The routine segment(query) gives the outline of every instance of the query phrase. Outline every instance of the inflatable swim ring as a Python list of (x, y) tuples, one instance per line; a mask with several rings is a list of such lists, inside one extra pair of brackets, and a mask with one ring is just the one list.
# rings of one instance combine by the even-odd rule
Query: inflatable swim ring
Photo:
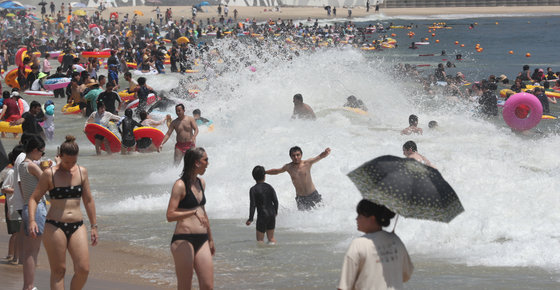
[(68, 103), (62, 107), (61, 112), (66, 115), (73, 114), (77, 114), (81, 113), (81, 111), (79, 107), (79, 105), (75, 105)]
[[(5, 81), (7, 85), (13, 88), (20, 88), (19, 84), (17, 80), (18, 68), (15, 68), (8, 72), (4, 78)], [(31, 69), (30, 68), (26, 66), (25, 68), (25, 72), (26, 76), (31, 72)]]
[(140, 128), (135, 128), (133, 131), (136, 140), (138, 140), (144, 138), (150, 138), (155, 146), (158, 147), (160, 146), (164, 138), (164, 133), (160, 130), (156, 128), (150, 127), (138, 127)]
[(98, 58), (108, 58), (111, 56), (111, 52), (109, 51), (83, 51), (81, 54), (81, 56), (87, 58), (91, 57)]
[(66, 88), (71, 81), (71, 78), (51, 78), (53, 79), (48, 79), (44, 81), (43, 86), (48, 90), (52, 90)]
[(27, 90), (23, 92), (24, 94), (38, 96), (52, 96), (55, 94), (51, 91), (41, 91)]
[(520, 131), (528, 130), (538, 125), (542, 117), (542, 113), (543, 109), (541, 104), (537, 97), (528, 93), (522, 92), (513, 95), (509, 97), (504, 106), (502, 114), (504, 120), (512, 129)]
[[(147, 100), (147, 105), (151, 105), (154, 103), (158, 100), (157, 96), (153, 94), (149, 94)], [(131, 102), (127, 105), (126, 109), (130, 108), (132, 109), (138, 107), (139, 99), (137, 99)]]
[(0, 121), (0, 132), (13, 133), (22, 133), (22, 125), (10, 126), (9, 122), (5, 121)]
[(500, 97), (505, 98), (506, 98), (509, 93), (510, 95), (516, 93), (510, 89), (503, 89), (501, 90), (500, 91)]
[(368, 115), (368, 112), (358, 108), (348, 107), (342, 107), (346, 110), (362, 115)]
[[(100, 135), (106, 138), (109, 142), (110, 149), (112, 153), (120, 152), (121, 148), (121, 142), (119, 138), (115, 134), (105, 127), (101, 125), (93, 123), (88, 123), (85, 128), (84, 131), (88, 139), (91, 143), (95, 145), (95, 135)], [(100, 149), (107, 151), (103, 142)]]
[(550, 119), (554, 120), (558, 118), (550, 115), (542, 115), (542, 119)]
[(48, 51), (50, 58), (55, 59), (59, 57), (62, 52), (63, 51), (50, 51), (49, 53)]
[(133, 93), (129, 93), (128, 90), (125, 89), (125, 90), (119, 92), (118, 94), (120, 97), (122, 101), (127, 102), (131, 101), (135, 99), (135, 94)]

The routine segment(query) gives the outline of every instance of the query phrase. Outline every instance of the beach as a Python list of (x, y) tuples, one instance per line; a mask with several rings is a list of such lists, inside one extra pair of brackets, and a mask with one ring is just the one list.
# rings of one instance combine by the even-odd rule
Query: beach
[[(560, 71), (554, 39), (544, 39), (540, 45), (529, 45), (521, 41), (515, 31), (532, 21), (531, 31), (548, 31), (557, 25), (557, 19), (543, 16), (560, 14), (560, 7), (478, 7), (382, 9), (379, 14), (365, 12), (365, 7), (353, 8), (352, 20), (369, 24), (393, 22), (397, 25), (419, 24), (418, 37), (432, 37), (425, 31), (431, 22), (447, 21), (453, 29), (436, 31), (439, 42), (413, 50), (407, 49), (409, 41), (402, 29), (391, 30), (402, 46), (398, 49), (367, 53), (351, 48), (319, 49), (313, 53), (303, 53), (293, 61), (276, 57), (275, 51), (256, 53), (253, 45), (226, 39), (214, 43), (226, 61), (243, 58), (246, 63), (236, 63), (210, 81), (172, 73), (147, 76), (148, 84), (160, 92), (182, 87), (181, 81), (201, 83), (202, 90), (194, 100), (178, 94), (172, 97), (184, 103), (189, 113), (197, 107), (216, 124), (216, 131), (200, 133), (196, 143), (206, 148), (211, 162), (206, 174), (208, 210), (217, 249), (215, 262), (215, 289), (331, 289), (337, 286), (344, 253), (352, 238), (359, 236), (355, 226), (355, 205), (362, 198), (345, 174), (373, 157), (388, 154), (402, 156), (402, 143), (414, 138), (422, 152), (440, 169), (461, 198), (466, 211), (449, 224), (400, 218), (397, 231), (409, 250), (416, 268), (407, 289), (558, 289), (560, 277), (557, 212), (551, 209), (560, 205), (554, 189), (560, 186), (558, 179), (557, 134), (542, 134), (534, 140), (517, 136), (500, 120), (486, 121), (473, 117), (471, 105), (449, 103), (442, 96), (426, 97), (416, 93), (403, 81), (394, 81), (389, 73), (397, 61), (428, 66), (421, 72), (430, 73), (438, 63), (448, 61), (440, 52), (445, 49), (458, 67), (446, 69), (449, 75), (461, 71), (473, 81), (503, 72), (513, 77), (525, 62), (534, 67), (552, 66)], [(58, 113), (65, 100), (53, 99), (57, 108), (55, 141), (47, 145), (47, 156), (53, 157), (65, 134), (74, 134), (80, 147), (79, 164), (88, 168), (98, 213), (101, 244), (90, 249), (91, 269), (86, 289), (168, 289), (175, 287), (175, 273), (169, 247), (174, 224), (164, 220), (171, 187), (183, 168), (172, 167), (173, 145), (167, 144), (162, 153), (98, 156), (82, 132), (84, 118)], [(289, 162), (288, 148), (300, 144), (307, 159), (316, 156), (327, 146), (333, 148), (333, 154), (313, 167), (313, 175), (325, 204), (310, 213), (296, 210), (293, 187), (287, 174), (266, 178), (278, 191), (280, 206), (276, 234), (278, 246), (259, 246), (254, 241), (254, 226), (244, 226), (248, 211), (248, 189), (254, 184), (249, 171), (256, 163), (272, 169)], [(324, 8), (281, 8), (280, 12), (264, 11), (265, 7), (230, 7), (230, 15), (238, 8), (239, 19), (254, 18), (260, 21), (283, 19), (329, 19)], [(289, 121), (292, 110), (291, 97), (299, 92), (318, 114), (317, 122)], [(21, 266), (0, 264), (4, 279), (0, 288), (14, 289), (22, 286)], [(350, 93), (362, 98), (372, 112), (366, 117), (339, 108)], [(406, 126), (408, 114), (418, 114), (425, 135), (402, 136), (398, 133)], [(143, 24), (154, 16), (154, 5), (108, 9), (103, 15), (106, 19), (111, 12), (130, 13), (137, 9), (145, 14), (138, 19)], [(49, 266), (42, 247), (36, 281), (39, 289), (48, 289)], [(190, 18), (191, 7), (172, 6), (173, 19)], [(0, 250), (7, 249), (6, 225), (2, 220), (0, 227)], [(215, 5), (196, 17), (206, 22), (206, 18), (218, 16)], [(347, 21), (347, 9), (339, 8), (337, 22)], [(442, 128), (427, 130), (428, 120), (437, 120)], [(7, 151), (17, 143), (12, 139), (2, 139)], [(68, 257), (66, 281), (72, 276), (71, 261)], [(554, 130), (556, 123), (547, 123), (538, 128)], [(25, 96), (26, 100), (45, 102), (46, 98)], [(476, 54), (474, 47), (481, 43), (486, 52)], [(548, 229), (542, 229), (542, 220), (553, 225)], [(480, 26), (470, 30), (469, 24), (480, 21)], [(463, 54), (463, 61), (454, 61), (455, 54)], [(456, 40), (466, 44), (465, 49), (453, 44)], [(172, 109), (159, 115), (175, 114)], [(529, 49), (533, 58), (523, 56)], [(256, 71), (248, 69), (248, 62)]]
[[(440, 16), (451, 17), (455, 15), (528, 15), (532, 14), (537, 15), (545, 15), (560, 14), (560, 6), (516, 6), (514, 7), (451, 7), (447, 8), (443, 7), (433, 8), (393, 8), (381, 9), (377, 14), (372, 9), (367, 13), (365, 7), (358, 7), (352, 8), (352, 19), (347, 20), (363, 20), (359, 18), (367, 18), (405, 16)], [(259, 21), (277, 20), (279, 18), (286, 20), (291, 19), (295, 20), (318, 19), (336, 19), (343, 22), (348, 15), (348, 9), (340, 7), (337, 8), (337, 16), (328, 16), (326, 10), (322, 7), (281, 7), (279, 12), (271, 7), (241, 7), (229, 6), (229, 16), (233, 18), (233, 13), (234, 9), (238, 10), (238, 20), (242, 20), (247, 18)], [(138, 21), (142, 23), (148, 23), (152, 17), (156, 22), (155, 6), (136, 6), (134, 7), (125, 7), (109, 8), (102, 13), (102, 17), (109, 17), (110, 13), (117, 12), (123, 17), (127, 12), (131, 20), (135, 10), (144, 13), (138, 16)], [(159, 6), (162, 14), (164, 13), (167, 8), (171, 8), (173, 13), (172, 15), (174, 20), (180, 20), (182, 16), (186, 19), (192, 18), (192, 6)], [(197, 13), (197, 20), (202, 20), (206, 24), (206, 18), (210, 18), (215, 17), (218, 22), (217, 6), (203, 6), (204, 12)], [(87, 11), (94, 11), (94, 8), (88, 8)]]

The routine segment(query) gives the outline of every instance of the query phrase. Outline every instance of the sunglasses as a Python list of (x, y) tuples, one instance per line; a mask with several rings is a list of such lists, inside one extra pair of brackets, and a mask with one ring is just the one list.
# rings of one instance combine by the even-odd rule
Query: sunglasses
[(38, 150), (38, 151), (42, 153), (41, 157), (42, 156), (44, 156), (45, 155), (45, 151), (43, 150), (36, 149)]

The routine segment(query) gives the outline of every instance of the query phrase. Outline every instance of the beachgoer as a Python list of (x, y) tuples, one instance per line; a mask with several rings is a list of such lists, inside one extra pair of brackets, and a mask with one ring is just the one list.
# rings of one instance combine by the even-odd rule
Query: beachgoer
[(96, 104), (98, 98), (102, 91), (97, 80), (93, 79), (90, 79), (85, 85), (89, 90), (83, 97), (86, 103), (86, 106), (85, 111), (86, 109), (85, 115), (89, 116), (93, 112), (97, 110)]
[(338, 286), (339, 290), (354, 289), (403, 289), (403, 283), (408, 281), (413, 273), (414, 267), (411, 261), (406, 248), (398, 236), (393, 232), (386, 232), (381, 228), (389, 226), (391, 220), (396, 214), (383, 206), (364, 199), (358, 203), (356, 210), (358, 215), (356, 219), (358, 230), (366, 234), (361, 237), (354, 239), (349, 247), (344, 259), (340, 281)]
[(23, 133), (28, 133), (40, 135), (45, 140), (45, 135), (43, 129), (39, 123), (38, 116), (39, 112), (42, 112), (41, 105), (38, 101), (32, 101), (30, 105), (29, 111), (24, 113), (20, 119), (9, 122), (11, 126), (20, 125), (21, 123)]
[[(8, 255), (4, 258), (11, 264), (16, 265), (18, 261), (23, 262), (22, 256), (19, 256), (22, 252), (20, 240), (22, 238), (20, 230), (22, 224), (22, 220), (19, 208), (23, 207), (23, 203), (21, 194), (14, 194), (16, 186), (18, 186), (15, 179), (15, 168), (13, 167), (5, 168), (6, 174), (3, 180), (1, 192), (6, 196), (5, 203), (5, 207), (7, 230), (10, 236), (8, 250)], [(23, 145), (19, 145), (14, 147), (12, 151), (8, 155), (9, 164), (15, 165), (15, 161), (19, 154), (23, 152)]]
[(429, 121), (428, 126), (430, 129), (434, 129), (438, 127), (438, 125), (437, 121), (433, 120), (431, 121)]
[(159, 149), (161, 150), (173, 132), (176, 131), (176, 142), (174, 154), (174, 163), (177, 167), (186, 152), (190, 149), (195, 147), (196, 142), (196, 138), (199, 132), (198, 127), (194, 118), (189, 116), (185, 116), (185, 108), (183, 104), (177, 104), (175, 107), (176, 113), (178, 117), (172, 121)]
[(129, 108), (125, 110), (125, 115), (124, 119), (120, 121), (120, 127), (117, 128), (121, 134), (121, 138), (122, 142), (121, 147), (121, 154), (125, 154), (132, 150), (136, 143), (135, 137), (133, 131), (135, 127), (142, 127), (142, 125), (133, 119), (133, 114), (132, 109)]
[(517, 93), (521, 92), (522, 90), (526, 88), (526, 87), (525, 83), (524, 85), (522, 79), (518, 77), (517, 79), (516, 77), (514, 84), (509, 88), (513, 91)]
[(549, 99), (545, 94), (544, 90), (540, 87), (535, 87), (533, 90), (533, 94), (538, 98), (541, 104), (543, 109), (542, 114), (545, 115), (549, 115), (550, 113), (549, 103)]
[(308, 119), (315, 120), (316, 118), (315, 114), (311, 107), (303, 102), (303, 98), (301, 94), (297, 93), (299, 94), (294, 95), (293, 99), (294, 107), (292, 118), (293, 119)]
[(137, 86), (138, 88), (138, 82), (132, 78), (132, 74), (130, 72), (126, 72), (124, 75), (124, 79), (129, 83), (129, 88), (126, 90), (130, 93), (134, 92), (136, 88)]
[(46, 138), (49, 142), (53, 140), (55, 128), (54, 119), (54, 110), (55, 106), (52, 100), (47, 100), (44, 105), (45, 110), (43, 128)]
[(197, 177), (204, 174), (209, 163), (207, 154), (203, 148), (199, 147), (188, 150), (184, 157), (184, 166), (181, 178), (177, 180), (173, 186), (166, 214), (168, 222), (177, 221), (170, 247), (174, 259), (177, 278), (177, 289), (190, 289), (192, 285), (193, 270), (196, 271), (200, 289), (213, 289), (213, 264), (212, 257), (215, 253), (215, 248), (208, 217), (205, 208), (206, 201), (205, 194), (206, 185), (204, 179)]
[(91, 226), (91, 233), (90, 237), (92, 246), (97, 245), (98, 237), (95, 204), (91, 193), (87, 169), (77, 164), (79, 149), (74, 136), (67, 135), (65, 140), (59, 148), (59, 163), (43, 172), (29, 202), (29, 227), (31, 235), (35, 238), (40, 232), (37, 217), (33, 211), (44, 198), (45, 193), (49, 191), (51, 205), (47, 214), (43, 237), (44, 245), (49, 261), (51, 271), (50, 280), (50, 289), (64, 289), (64, 280), (66, 265), (66, 250), (71, 255), (74, 271), (71, 284), (71, 289), (82, 289), (87, 281), (89, 270), (89, 257), (87, 237), (87, 230), (83, 223), (83, 218), (79, 202), (83, 200), (85, 209)]
[(257, 184), (250, 188), (250, 206), (249, 217), (245, 224), (248, 226), (252, 223), (255, 211), (256, 208), (257, 210), (256, 238), (258, 242), (263, 242), (265, 233), (266, 233), (269, 244), (275, 244), (274, 232), (278, 210), (278, 201), (276, 193), (272, 186), (265, 182), (265, 169), (261, 166), (255, 166), (252, 172), (252, 175)]
[(408, 158), (414, 159), (419, 162), (428, 166), (435, 168), (427, 158), (417, 152), (417, 146), (415, 142), (413, 141), (407, 141), (403, 146), (403, 155), (407, 157)]
[(419, 134), (422, 135), (423, 131), (422, 129), (418, 127), (418, 117), (415, 115), (413, 114), (409, 116), (409, 127), (406, 128), (401, 131), (401, 134), (404, 135), (409, 135), (413, 133)]
[[(107, 111), (113, 114), (117, 115), (119, 110), (118, 110), (122, 103), (123, 103), (119, 95), (113, 90), (115, 86), (113, 82), (108, 82), (106, 85), (105, 91), (99, 93), (97, 100), (103, 102)], [(115, 106), (115, 102), (119, 103), (117, 104), (119, 105)]]
[(24, 205), (22, 215), (25, 233), (23, 240), (23, 289), (32, 289), (34, 284), (35, 269), (37, 265), (37, 257), (40, 249), (46, 214), (46, 202), (44, 198), (34, 203), (35, 207), (31, 208), (31, 196), (37, 185), (42, 172), (41, 168), (33, 162), (40, 159), (44, 154), (45, 144), (41, 137), (34, 135), (29, 138), (24, 145), (26, 156), (24, 160), (17, 168), (20, 181), (21, 191)]
[(292, 162), (284, 165), (284, 166), (278, 169), (269, 169), (264, 173), (271, 175), (276, 175), (284, 172), (288, 172), (291, 178), (296, 191), (296, 199), (298, 210), (312, 210), (316, 205), (322, 201), (322, 197), (316, 189), (311, 177), (311, 168), (313, 164), (326, 157), (330, 154), (331, 149), (327, 148), (317, 156), (313, 158), (305, 160), (302, 160), (302, 151), (300, 147), (296, 146), (290, 148), (289, 154)]
[(129, 91), (130, 93), (135, 92), (138, 100), (138, 105), (136, 111), (138, 113), (143, 110), (147, 110), (147, 106), (148, 96), (151, 94), (155, 94), (154, 89), (149, 86), (146, 83), (146, 78), (142, 77), (139, 77), (137, 81), (138, 85), (137, 87)]
[(531, 79), (530, 70), (530, 66), (528, 65), (524, 65), (523, 67), (523, 71), (519, 73), (517, 77), (521, 79), (523, 81), (530, 81)]
[[(89, 123), (96, 123), (106, 127), (108, 127), (110, 121), (120, 121), (120, 117), (111, 113), (106, 111), (104, 103), (101, 101), (97, 101), (97, 110), (91, 114), (86, 122), (86, 126)], [(101, 135), (97, 134), (95, 136), (95, 144), (96, 154), (99, 155), (101, 154), (101, 148), (102, 142), (105, 147), (108, 154), (111, 155), (112, 153), (110, 149), (110, 145), (108, 139)]]
[(480, 112), (486, 116), (489, 117), (493, 117), (498, 115), (497, 98), (495, 93), (489, 89), (488, 84), (484, 84), (483, 86), (482, 84), (482, 94), (478, 101), (480, 105)]
[(201, 116), (201, 113), (200, 109), (196, 109), (191, 113), (193, 113), (193, 117), (195, 120), (197, 125), (200, 126), (206, 125), (207, 126), (212, 125), (213, 122), (212, 121)]
[(344, 107), (357, 108), (367, 112), (368, 110), (362, 100), (358, 99), (353, 95), (349, 95), (351, 96), (347, 97), (347, 102), (342, 106)]

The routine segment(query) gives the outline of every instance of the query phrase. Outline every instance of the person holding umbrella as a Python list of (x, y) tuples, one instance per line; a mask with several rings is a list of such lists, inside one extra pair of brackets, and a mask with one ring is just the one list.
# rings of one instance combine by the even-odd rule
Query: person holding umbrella
[(396, 214), (384, 206), (376, 204), (363, 198), (358, 204), (356, 210), (358, 215), (356, 219), (358, 230), (366, 234), (358, 238), (354, 239), (349, 247), (344, 259), (341, 276), (338, 289), (403, 289), (403, 283), (408, 281), (412, 274), (414, 268), (405, 246), (397, 235), (393, 232), (384, 231), (382, 228), (390, 225), (390, 221)]

